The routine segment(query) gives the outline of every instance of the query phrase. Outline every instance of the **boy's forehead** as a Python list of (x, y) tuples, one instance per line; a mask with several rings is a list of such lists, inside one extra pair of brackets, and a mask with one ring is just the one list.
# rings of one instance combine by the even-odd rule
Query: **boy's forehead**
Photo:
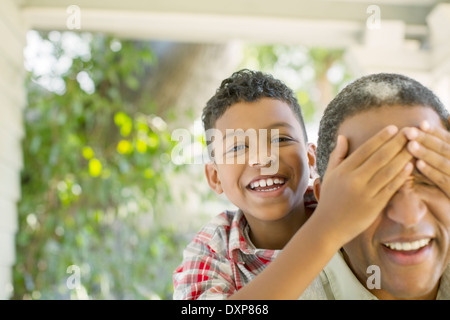
[(444, 127), (438, 114), (431, 108), (423, 106), (383, 106), (364, 111), (351, 116), (344, 120), (339, 127), (337, 134), (343, 135), (349, 139), (349, 154), (355, 149), (388, 125), (395, 125), (400, 129), (404, 127), (418, 127), (423, 120), (427, 120), (431, 126), (439, 126)]
[(264, 98), (253, 102), (239, 102), (229, 107), (221, 117), (216, 120), (215, 127), (225, 133), (226, 130), (235, 129), (241, 129), (245, 130), (250, 129), (267, 129), (279, 127), (294, 128), (300, 128), (299, 122), (291, 107), (286, 103), (279, 100), (268, 98)]

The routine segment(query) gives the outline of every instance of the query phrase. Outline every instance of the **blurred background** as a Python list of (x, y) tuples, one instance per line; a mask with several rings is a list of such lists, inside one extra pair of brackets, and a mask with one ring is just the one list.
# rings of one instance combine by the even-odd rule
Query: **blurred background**
[[(203, 174), (204, 137), (200, 117), (202, 109), (222, 80), (241, 68), (257, 69), (273, 74), (294, 90), (303, 109), (310, 141), (316, 143), (318, 125), (323, 109), (338, 91), (355, 78), (373, 72), (399, 72), (417, 79), (435, 91), (447, 107), (450, 103), (450, 6), (449, 1), (389, 0), (377, 1), (355, 0), (245, 0), (221, 2), (202, 0), (103, 1), (3, 0), (0, 4), (0, 279), (0, 299), (172, 299), (172, 272), (181, 261), (183, 249), (202, 225), (225, 209), (233, 208), (226, 198), (218, 196), (209, 189)], [(185, 138), (181, 141), (176, 133), (181, 131)]]

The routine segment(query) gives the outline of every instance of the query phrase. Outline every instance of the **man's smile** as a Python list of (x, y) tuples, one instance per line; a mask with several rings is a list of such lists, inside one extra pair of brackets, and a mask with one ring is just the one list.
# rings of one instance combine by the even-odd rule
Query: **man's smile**
[(434, 242), (432, 238), (424, 236), (425, 237), (418, 237), (415, 239), (407, 240), (409, 239), (400, 239), (383, 243), (382, 248), (384, 253), (388, 260), (398, 265), (403, 266), (410, 266), (414, 265), (419, 264), (429, 259), (434, 245)]
[(413, 241), (405, 242), (390, 242), (384, 243), (384, 245), (392, 250), (402, 251), (406, 251), (417, 250), (421, 248), (426, 246), (432, 240), (429, 238), (424, 238), (422, 239)]

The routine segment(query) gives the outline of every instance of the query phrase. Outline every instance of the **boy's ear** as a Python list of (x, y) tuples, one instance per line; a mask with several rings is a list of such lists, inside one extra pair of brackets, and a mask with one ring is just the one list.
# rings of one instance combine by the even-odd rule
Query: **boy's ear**
[(220, 178), (218, 174), (217, 168), (215, 164), (211, 162), (212, 163), (209, 163), (205, 164), (205, 173), (208, 183), (212, 190), (213, 190), (218, 194), (224, 193), (223, 192), (223, 187), (222, 189)]
[(316, 164), (316, 146), (312, 143), (308, 143), (307, 146), (307, 154), (310, 172), (310, 179), (313, 179), (317, 177)]
[(318, 202), (320, 199), (320, 195), (321, 183), (320, 178), (316, 178), (313, 183), (313, 188), (314, 194)]

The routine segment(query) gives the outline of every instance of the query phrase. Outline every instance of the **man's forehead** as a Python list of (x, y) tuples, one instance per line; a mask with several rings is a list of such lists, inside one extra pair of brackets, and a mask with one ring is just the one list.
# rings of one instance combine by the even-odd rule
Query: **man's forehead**
[(427, 120), (431, 126), (437, 126), (444, 127), (438, 114), (432, 108), (421, 106), (383, 106), (358, 113), (345, 119), (340, 126), (337, 133), (339, 135), (344, 135), (349, 141), (349, 153), (353, 152), (354, 150), (370, 138), (389, 125), (395, 125), (400, 129), (404, 127), (418, 127), (422, 121)]

